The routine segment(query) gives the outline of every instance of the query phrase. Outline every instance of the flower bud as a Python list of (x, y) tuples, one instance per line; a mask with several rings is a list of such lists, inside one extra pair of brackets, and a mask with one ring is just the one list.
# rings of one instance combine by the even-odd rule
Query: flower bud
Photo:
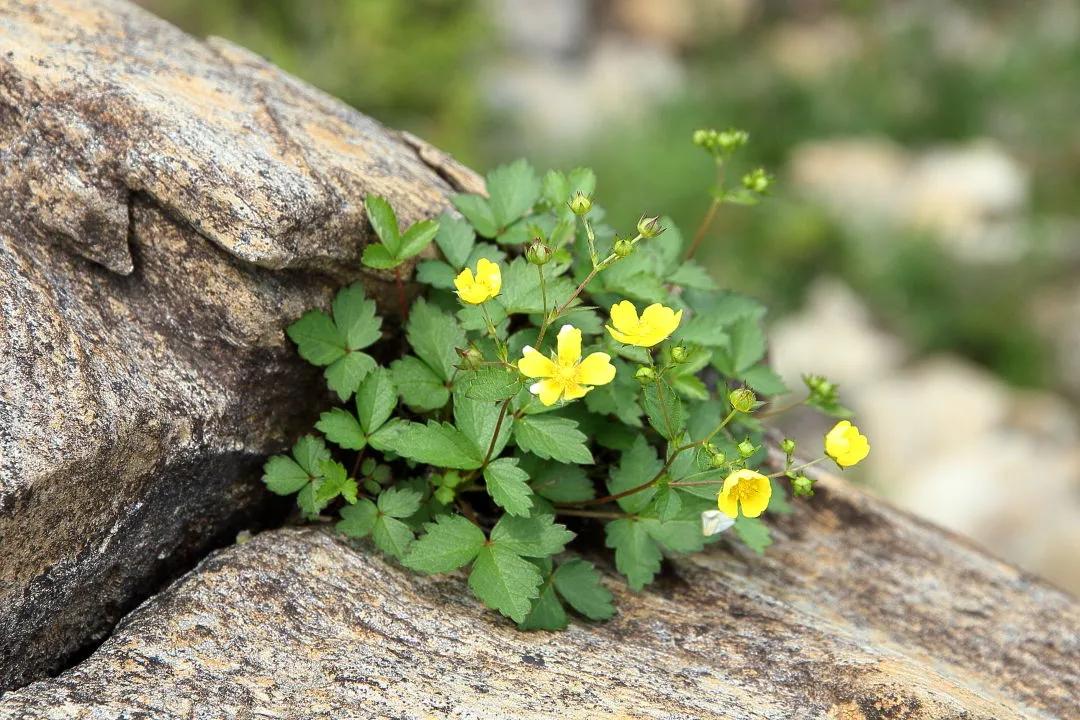
[(747, 439), (737, 444), (738, 452), (742, 458), (748, 458), (754, 455), (757, 451), (758, 447), (748, 439)]
[(464, 370), (475, 371), (482, 367), (484, 359), (482, 353), (473, 346), (464, 350), (457, 351), (461, 360), (460, 368)]
[(794, 495), (798, 497), (810, 497), (814, 495), (813, 487), (815, 482), (804, 475), (801, 474), (792, 479), (792, 487)]
[(765, 194), (769, 189), (773, 181), (772, 176), (767, 173), (764, 169), (758, 168), (751, 172), (744, 175), (741, 180), (743, 187), (757, 194)]
[(749, 139), (749, 134), (745, 131), (732, 128), (717, 134), (715, 144), (718, 149), (725, 154), (729, 154), (746, 145)]
[(728, 464), (726, 456), (723, 452), (718, 451), (713, 453), (711, 459), (711, 465), (715, 468), (719, 468), (723, 467)]
[(538, 266), (542, 266), (546, 264), (551, 260), (553, 253), (538, 237), (526, 247), (525, 255), (528, 262)]
[(728, 398), (733, 409), (743, 413), (748, 413), (752, 411), (757, 401), (756, 395), (749, 388), (740, 388), (730, 392)]
[(577, 193), (573, 198), (571, 198), (568, 204), (573, 213), (580, 216), (584, 215), (590, 212), (593, 206), (592, 198), (581, 193)]
[(693, 142), (696, 146), (708, 148), (710, 144), (710, 131), (703, 129), (699, 129), (694, 131), (692, 138), (693, 138)]
[(651, 384), (654, 381), (656, 376), (653, 368), (648, 366), (640, 366), (635, 374), (635, 378), (643, 385)]
[(680, 364), (686, 362), (688, 358), (688, 352), (684, 346), (677, 346), (671, 349), (671, 358), (674, 363), (678, 363)]
[(634, 246), (632, 242), (624, 238), (617, 238), (614, 244), (613, 251), (619, 258), (624, 258), (630, 255), (634, 251)]
[(796, 441), (790, 438), (785, 438), (780, 445), (780, 449), (789, 457), (793, 455), (796, 447)]
[(659, 216), (650, 218), (643, 214), (639, 220), (637, 226), (637, 231), (643, 238), (655, 238), (664, 232), (665, 228), (659, 224)]

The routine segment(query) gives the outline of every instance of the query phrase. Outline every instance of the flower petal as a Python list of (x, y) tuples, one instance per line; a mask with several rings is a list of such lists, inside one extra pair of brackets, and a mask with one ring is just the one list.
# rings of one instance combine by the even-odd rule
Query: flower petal
[(737, 518), (738, 514), (738, 501), (732, 492), (739, 483), (738, 473), (731, 473), (725, 480), (717, 499), (719, 510), (732, 518)]
[(587, 356), (578, 367), (577, 378), (578, 382), (592, 386), (604, 385), (611, 382), (615, 378), (616, 368), (611, 364), (609, 355), (602, 352), (595, 352)]
[(473, 273), (470, 268), (465, 268), (454, 278), (454, 284), (458, 291), (464, 291), (475, 286), (475, 281)]
[(501, 289), (501, 270), (499, 265), (485, 258), (480, 258), (477, 264), (477, 279), (486, 286), (490, 294), (490, 299), (498, 295)]
[(540, 353), (530, 346), (523, 347), (523, 356), (517, 363), (517, 367), (526, 377), (533, 378), (549, 378), (556, 374), (557, 370), (554, 362)]
[(610, 326), (605, 326), (608, 331), (616, 341), (625, 344), (633, 344), (631, 337), (617, 330)]
[(744, 516), (752, 518), (760, 516), (767, 508), (771, 498), (772, 488), (768, 478), (759, 475), (756, 479), (742, 479), (741, 484), (747, 484), (746, 492), (740, 500)]
[(590, 386), (584, 386), (577, 383), (572, 383), (565, 386), (563, 393), (564, 400), (575, 400), (585, 396), (590, 391), (594, 388)]
[(564, 367), (571, 366), (581, 359), (581, 331), (571, 325), (568, 324), (561, 327), (557, 337), (558, 359), (559, 365)]
[(546, 406), (551, 406), (557, 402), (563, 390), (563, 386), (554, 379), (546, 379), (532, 385), (529, 389), (532, 394), (538, 395), (542, 404)]
[[(623, 301), (612, 306), (610, 311), (611, 321), (615, 331), (625, 334), (628, 333), (634, 333), (637, 329), (639, 321), (635, 305), (629, 301)], [(620, 342), (625, 342), (617, 337)], [(608, 327), (610, 332), (612, 327)]]

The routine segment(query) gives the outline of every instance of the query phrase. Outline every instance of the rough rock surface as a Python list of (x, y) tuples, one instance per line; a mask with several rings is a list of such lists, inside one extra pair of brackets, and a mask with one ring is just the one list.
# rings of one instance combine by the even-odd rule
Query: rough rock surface
[[(201, 43), (122, 0), (5, 0), (0, 9), (0, 397), (0, 689), (14, 687), (59, 667), (70, 654), (103, 635), (127, 609), (266, 505), (257, 479), (261, 458), (308, 424), (319, 377), (297, 359), (281, 328), (358, 274), (356, 259), (369, 234), (361, 201), (366, 191), (388, 197), (405, 223), (437, 214), (455, 187), (475, 189), (476, 177), (416, 138), (401, 136), (222, 40)], [(376, 277), (368, 283), (376, 295), (388, 285)]]
[(574, 623), (566, 633), (521, 633), (470, 598), (463, 577), (421, 577), (399, 570), (362, 546), (355, 550), (338, 537), (315, 529), (273, 531), (218, 553), (125, 619), (114, 635), (80, 666), (0, 698), (0, 718), (499, 718), (834, 718), (842, 720), (1080, 718), (1080, 607), (1071, 597), (837, 480), (825, 477), (812, 501), (781, 521), (770, 555), (761, 558), (732, 544), (677, 561), (652, 590), (635, 595), (610, 578), (621, 613), (608, 623)]

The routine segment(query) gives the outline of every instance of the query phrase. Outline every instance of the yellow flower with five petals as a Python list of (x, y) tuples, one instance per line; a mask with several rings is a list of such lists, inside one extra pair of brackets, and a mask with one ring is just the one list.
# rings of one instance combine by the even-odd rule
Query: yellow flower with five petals
[(530, 392), (538, 396), (545, 406), (553, 405), (561, 397), (568, 401), (581, 398), (596, 386), (609, 383), (614, 379), (616, 371), (607, 353), (595, 352), (582, 359), (581, 341), (581, 330), (565, 324), (557, 335), (557, 352), (549, 359), (530, 346), (523, 347), (523, 356), (517, 363), (518, 368), (526, 377), (540, 380), (529, 387)]
[(472, 269), (466, 267), (462, 272), (455, 277), (454, 284), (457, 289), (457, 294), (462, 301), (469, 304), (480, 304), (497, 296), (501, 289), (501, 270), (497, 264), (485, 258), (478, 260), (475, 276)]
[(726, 478), (718, 497), (718, 509), (732, 518), (737, 518), (740, 504), (743, 516), (751, 518), (760, 516), (769, 505), (772, 489), (769, 478), (753, 470), (743, 468), (733, 472)]
[(844, 420), (837, 423), (825, 436), (825, 452), (830, 457), (841, 467), (853, 466), (869, 455), (870, 446), (867, 438), (859, 432), (858, 428), (849, 421)]
[(621, 343), (643, 347), (652, 347), (667, 338), (677, 329), (682, 317), (682, 310), (676, 311), (658, 303), (646, 307), (639, 318), (634, 304), (629, 301), (623, 301), (612, 306), (610, 313), (612, 326), (605, 326), (614, 339)]

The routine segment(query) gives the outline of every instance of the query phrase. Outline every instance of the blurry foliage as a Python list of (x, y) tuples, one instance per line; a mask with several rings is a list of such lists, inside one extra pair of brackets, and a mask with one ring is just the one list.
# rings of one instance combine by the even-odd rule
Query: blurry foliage
[(904, 23), (886, 22), (882, 3), (862, 2), (849, 16), (865, 34), (858, 57), (816, 80), (787, 78), (770, 63), (765, 53), (772, 17), (734, 37), (720, 39), (689, 60), (692, 90), (685, 99), (659, 110), (651, 122), (608, 132), (572, 157), (552, 156), (552, 165), (587, 164), (608, 180), (597, 196), (613, 218), (626, 218), (646, 199), (686, 228), (694, 227), (710, 202), (700, 185), (713, 172), (709, 162), (684, 141), (696, 127), (734, 125), (753, 129), (745, 167), (729, 169), (734, 175), (759, 164), (779, 171), (775, 197), (755, 213), (725, 206), (714, 224), (700, 256), (724, 284), (765, 299), (778, 312), (798, 307), (811, 280), (823, 274), (838, 275), (870, 301), (876, 313), (920, 352), (953, 350), (984, 364), (1012, 382), (1038, 386), (1050, 382), (1049, 352), (1029, 320), (1031, 290), (1063, 271), (1033, 256), (1019, 266), (997, 269), (967, 265), (950, 257), (930, 238), (856, 236), (824, 212), (785, 191), (784, 169), (794, 147), (805, 140), (855, 136), (887, 137), (913, 148), (983, 137), (996, 138), (1034, 172), (1033, 211), (1074, 214), (1080, 192), (1080, 95), (1061, 91), (1080, 83), (1080, 43), (1047, 40), (1052, 21), (1022, 3), (992, 3), (999, 46), (993, 58), (943, 57), (935, 5)]
[(477, 0), (137, 0), (140, 4), (199, 38), (215, 34), (244, 46), (386, 124), (411, 131), (468, 162), (476, 160), (475, 141), (481, 119), (475, 68), (482, 63), (487, 23)]

